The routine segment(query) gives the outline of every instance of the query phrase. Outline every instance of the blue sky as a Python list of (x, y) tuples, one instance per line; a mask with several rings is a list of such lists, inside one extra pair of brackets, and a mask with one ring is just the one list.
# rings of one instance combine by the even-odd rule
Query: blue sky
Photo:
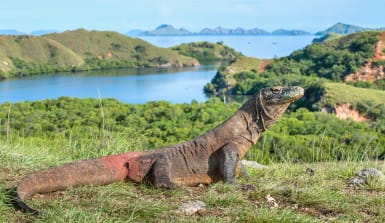
[(60, 1), (48, 0), (2, 0), (0, 10), (0, 29), (16, 29), (23, 32), (28, 32), (41, 29), (53, 29), (61, 31), (80, 28), (99, 30), (111, 30), (125, 32), (134, 29), (150, 30), (161, 24), (171, 24), (178, 28), (183, 27), (191, 31), (199, 31), (203, 28), (221, 26), (229, 28), (241, 27), (248, 28), (260, 28), (270, 31), (280, 28), (293, 29), (302, 29), (313, 32), (325, 29), (338, 22), (373, 28), (385, 27), (385, 0), (276, 0), (137, 0), (133, 1), (125, 0), (64, 0)]

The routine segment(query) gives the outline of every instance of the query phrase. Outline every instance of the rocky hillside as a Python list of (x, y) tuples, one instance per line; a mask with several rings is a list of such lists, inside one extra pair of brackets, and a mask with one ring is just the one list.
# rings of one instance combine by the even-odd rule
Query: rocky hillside
[(385, 78), (384, 68), (385, 62), (385, 32), (381, 32), (379, 39), (375, 46), (374, 50), (374, 53), (370, 59), (365, 63), (363, 67), (359, 68), (357, 71), (346, 76), (344, 78), (345, 81), (353, 81), (351, 82), (363, 81), (374, 82)]
[(70, 71), (96, 69), (122, 68), (125, 67), (171, 67), (194, 66), (199, 65), (199, 62), (193, 58), (181, 55), (171, 49), (160, 48), (150, 44), (142, 40), (125, 36), (115, 32), (88, 31), (83, 29), (68, 32), (49, 34), (41, 36), (19, 35), (18, 36), (6, 35), (0, 36), (0, 78), (6, 78), (18, 76), (59, 71)]

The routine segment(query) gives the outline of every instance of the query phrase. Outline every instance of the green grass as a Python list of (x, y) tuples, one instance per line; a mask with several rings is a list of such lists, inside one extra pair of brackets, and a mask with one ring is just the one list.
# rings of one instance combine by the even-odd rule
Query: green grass
[[(178, 54), (171, 50), (157, 47), (138, 38), (131, 38), (115, 32), (88, 31), (83, 29), (78, 30), (51, 34), (44, 36), (44, 37), (61, 43), (73, 51), (85, 58), (95, 58), (99, 56), (106, 58), (110, 57), (111, 59), (120, 60), (135, 60), (135, 54), (140, 55), (142, 60), (148, 60), (157, 57), (163, 57), (170, 62), (173, 62), (179, 60), (182, 64), (187, 62), (192, 59)], [(110, 56), (107, 54), (111, 53)]]
[(252, 71), (262, 73), (265, 66), (273, 61), (270, 60), (258, 59), (250, 57), (241, 57), (237, 59), (237, 60), (226, 67), (225, 72), (230, 74), (234, 74), (247, 71)]
[(319, 107), (328, 106), (333, 106), (349, 103), (353, 109), (357, 109), (364, 114), (371, 113), (372, 116), (377, 117), (381, 117), (383, 112), (383, 108), (385, 103), (385, 91), (365, 88), (361, 88), (341, 83), (327, 83), (323, 84), (324, 90), (321, 100), (317, 103)]
[[(385, 217), (385, 199), (385, 186), (383, 181), (373, 181), (363, 187), (356, 189), (349, 188), (346, 183), (355, 173), (363, 168), (373, 167), (385, 172), (385, 164), (367, 161), (355, 162), (292, 163), (279, 163), (270, 165), (268, 169), (247, 169), (249, 177), (245, 179), (240, 179), (241, 183), (254, 185), (255, 189), (246, 191), (234, 186), (219, 182), (205, 187), (179, 188), (175, 190), (156, 189), (145, 185), (136, 185), (130, 182), (112, 184), (105, 186), (86, 186), (43, 195), (37, 195), (26, 202), (41, 211), (41, 215), (37, 216), (26, 215), (15, 210), (7, 204), (6, 188), (16, 185), (21, 178), (32, 171), (71, 161), (74, 153), (79, 153), (78, 148), (57, 140), (44, 143), (28, 137), (12, 144), (1, 142), (0, 153), (0, 222), (322, 222), (326, 221), (341, 222), (381, 222)], [(200, 200), (206, 203), (206, 210), (190, 216), (184, 215), (179, 209), (183, 202)], [(91, 144), (88, 148), (80, 151), (80, 157), (89, 159), (90, 153), (95, 157), (101, 155)], [(265, 197), (269, 194), (278, 202), (278, 208), (270, 208)], [(312, 168), (315, 172), (314, 176), (305, 175), (306, 168)], [(131, 140), (129, 135), (125, 140)]]
[(341, 104), (346, 103), (357, 104), (363, 101), (370, 101), (374, 104), (385, 104), (385, 91), (372, 89), (362, 88), (355, 87), (341, 83), (324, 83), (325, 91), (323, 99), (324, 103), (331, 104)]

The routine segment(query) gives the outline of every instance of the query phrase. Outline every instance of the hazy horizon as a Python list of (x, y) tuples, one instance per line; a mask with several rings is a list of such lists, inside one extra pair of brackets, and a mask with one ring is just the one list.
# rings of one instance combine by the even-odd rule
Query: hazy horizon
[(138, 2), (132, 2), (121, 0), (102, 1), (98, 0), (87, 0), (81, 1), (69, 0), (61, 2), (55, 2), (43, 0), (30, 1), (16, 0), (4, 0), (0, 12), (1, 30), (11, 29), (26, 33), (38, 30), (56, 30), (61, 31), (82, 28), (90, 30), (109, 30), (123, 33), (134, 29), (151, 30), (162, 24), (170, 24), (177, 28), (185, 28), (193, 32), (197, 32), (204, 28), (214, 28), (218, 26), (229, 28), (241, 27), (246, 29), (259, 28), (269, 31), (273, 31), (277, 29), (297, 29), (314, 32), (326, 29), (338, 22), (371, 28), (385, 27), (385, 14), (383, 10), (385, 6), (385, 1), (377, 0), (371, 0), (370, 4), (357, 0), (323, 1), (319, 0), (308, 1), (302, 0), (283, 1), (273, 0), (231, 0), (226, 2), (217, 0), (193, 0), (189, 1), (167, 0), (161, 0), (157, 1), (145, 0)]

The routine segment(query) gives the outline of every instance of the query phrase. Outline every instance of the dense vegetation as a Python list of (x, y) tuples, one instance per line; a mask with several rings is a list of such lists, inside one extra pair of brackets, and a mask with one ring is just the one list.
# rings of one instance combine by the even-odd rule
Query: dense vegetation
[[(77, 149), (92, 144), (96, 150), (102, 149), (112, 141), (121, 140), (119, 136), (129, 135), (125, 140), (130, 141), (133, 137), (137, 145), (130, 148), (119, 148), (123, 150), (139, 150), (158, 147), (177, 143), (197, 136), (211, 129), (229, 117), (237, 108), (239, 104), (224, 104), (215, 98), (205, 103), (178, 104), (174, 105), (166, 102), (152, 102), (142, 105), (123, 104), (111, 99), (100, 101), (92, 99), (75, 99), (62, 97), (56, 100), (49, 100), (11, 104), (7, 103), (0, 106), (0, 138), (4, 141), (12, 142), (29, 138), (44, 139), (48, 145), (50, 141), (64, 144), (71, 142)], [(344, 160), (349, 159), (376, 158), (384, 155), (385, 133), (385, 105), (377, 109), (380, 114), (378, 121), (369, 124), (338, 120), (335, 116), (322, 113), (313, 113), (305, 109), (300, 109), (284, 117), (270, 130), (265, 134), (248, 154), (248, 158), (254, 160), (265, 163), (286, 160), (311, 162), (332, 160), (338, 157)]]
[(235, 109), (235, 105), (228, 106), (215, 100), (209, 101), (203, 104), (196, 102), (189, 104), (178, 104), (174, 105), (164, 101), (152, 102), (142, 105), (123, 104), (111, 99), (101, 101), (93, 99), (78, 99), (63, 97), (56, 100), (49, 100), (11, 104), (5, 103), (0, 106), (1, 136), (5, 137), (7, 129), (11, 129), (7, 137), (26, 138), (30, 137), (35, 138), (57, 139), (70, 140), (77, 143), (81, 146), (93, 142), (98, 142), (102, 146), (109, 140), (113, 140), (112, 134), (122, 134), (135, 133), (144, 147), (138, 149), (151, 148), (176, 143), (198, 135), (215, 126), (218, 122), (226, 119)]
[(172, 50), (163, 48), (156, 47), (142, 40), (128, 37), (114, 32), (110, 32), (88, 31), (81, 29), (80, 30), (68, 31), (61, 33), (55, 33), (42, 36), (0, 36), (0, 79), (5, 78), (60, 71), (70, 71), (121, 68), (144, 67), (177, 66), (190, 66), (199, 64), (195, 59), (181, 55)]
[[(356, 71), (360, 68), (372, 57), (374, 48), (379, 38), (379, 32), (367, 32), (363, 33), (358, 33), (309, 45), (302, 50), (295, 51), (290, 56), (276, 59), (271, 63), (265, 67), (264, 71), (259, 72), (255, 69), (246, 70), (233, 74), (226, 71), (231, 68), (223, 68), (219, 70), (216, 76), (211, 83), (206, 86), (205, 91), (208, 93), (216, 93), (231, 90), (231, 94), (252, 94), (262, 86), (269, 86), (277, 84), (298, 84), (306, 88), (315, 87), (311, 83), (315, 83), (322, 82), (322, 79), (340, 82), (347, 75)], [(379, 89), (382, 84), (380, 80), (378, 82)], [(238, 60), (244, 60), (241, 56)], [(376, 86), (375, 82), (372, 87)], [(236, 63), (232, 66), (236, 67)]]
[(357, 69), (361, 67), (370, 59), (373, 54), (373, 50), (379, 39), (379, 32), (367, 32), (365, 33), (358, 33), (328, 41), (323, 42), (319, 44), (311, 44), (304, 49), (293, 52), (289, 57), (280, 59), (270, 65), (267, 72), (284, 75), (287, 74), (300, 74), (308, 76), (315, 76), (329, 79), (335, 81), (341, 81), (346, 74), (354, 73)]

